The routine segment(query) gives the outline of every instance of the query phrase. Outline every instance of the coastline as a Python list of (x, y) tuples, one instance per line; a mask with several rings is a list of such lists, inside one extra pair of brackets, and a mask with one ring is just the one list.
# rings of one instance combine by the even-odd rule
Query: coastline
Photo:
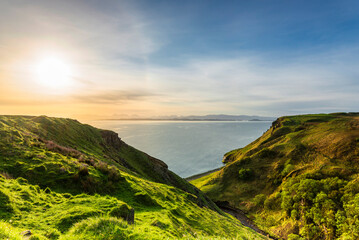
[(150, 119), (145, 118), (141, 119), (95, 119), (91, 121), (171, 121), (175, 122), (178, 121), (182, 121), (187, 122), (185, 121), (192, 122), (273, 122), (273, 121), (269, 119), (261, 120), (255, 119), (245, 120), (227, 119)]
[(184, 178), (185, 180), (189, 182), (205, 176), (217, 171), (221, 170), (224, 167), (219, 167), (221, 168), (218, 168), (211, 170), (201, 173), (197, 174)]

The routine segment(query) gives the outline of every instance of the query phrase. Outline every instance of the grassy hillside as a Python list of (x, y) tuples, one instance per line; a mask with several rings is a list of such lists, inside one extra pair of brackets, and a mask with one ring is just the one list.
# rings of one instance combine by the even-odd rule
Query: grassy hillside
[(175, 239), (179, 238), (192, 239), (227, 239), (263, 239), (263, 237), (244, 227), (236, 220), (220, 211), (213, 203), (196, 188), (168, 170), (165, 163), (129, 146), (119, 139), (116, 133), (82, 124), (75, 120), (45, 117), (11, 116), (0, 116), (0, 239), (21, 239), (21, 235), (26, 235), (25, 229), (31, 231), (31, 239)]
[(214, 200), (240, 209), (246, 212), (260, 227), (280, 237), (292, 239), (359, 239), (359, 185), (359, 114), (353, 113), (338, 113), (336, 114), (322, 114), (282, 117), (273, 122), (272, 127), (258, 139), (243, 148), (234, 150), (226, 154), (223, 160), (227, 165), (221, 170), (191, 182)]

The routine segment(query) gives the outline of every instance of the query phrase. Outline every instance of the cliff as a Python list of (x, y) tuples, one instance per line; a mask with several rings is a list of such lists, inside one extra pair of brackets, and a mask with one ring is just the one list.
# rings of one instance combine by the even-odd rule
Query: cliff
[(243, 236), (249, 236), (254, 239), (264, 239), (262, 237), (244, 227), (231, 217), (218, 209), (214, 203), (195, 187), (169, 170), (165, 163), (126, 144), (112, 131), (98, 129), (71, 119), (23, 116), (0, 116), (0, 239), (21, 239), (21, 235), (35, 239), (175, 239), (183, 238), (190, 239), (210, 239), (220, 237), (231, 239)]

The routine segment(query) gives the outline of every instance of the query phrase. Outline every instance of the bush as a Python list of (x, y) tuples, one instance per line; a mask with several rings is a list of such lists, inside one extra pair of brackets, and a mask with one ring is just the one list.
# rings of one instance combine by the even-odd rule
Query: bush
[(104, 162), (100, 161), (96, 163), (95, 163), (94, 167), (98, 170), (104, 174), (107, 174), (108, 172), (108, 164)]
[(110, 166), (107, 163), (100, 161), (93, 166), (102, 173), (108, 176), (108, 179), (114, 182), (118, 181), (120, 179), (120, 175), (119, 171), (116, 167)]
[(51, 151), (59, 153), (63, 155), (70, 156), (75, 158), (79, 158), (82, 154), (79, 151), (69, 147), (66, 147), (59, 145), (56, 143), (52, 141), (47, 141), (46, 144), (46, 148)]
[(108, 170), (108, 176), (109, 180), (114, 181), (115, 181), (115, 182), (119, 180), (121, 176), (120, 175), (119, 170), (114, 167), (110, 167)]
[(291, 164), (287, 164), (282, 172), (282, 176), (284, 177), (294, 170), (295, 167)]
[(89, 174), (88, 167), (86, 165), (82, 164), (79, 166), (78, 172), (80, 176), (88, 176)]
[(247, 180), (251, 179), (254, 175), (254, 171), (251, 169), (240, 169), (238, 173), (238, 176), (240, 180)]
[(1, 175), (6, 179), (13, 179), (12, 175), (8, 174), (10, 173), (4, 172), (0, 172), (0, 176)]
[(97, 179), (91, 176), (87, 176), (80, 181), (83, 191), (89, 193), (93, 193), (100, 189), (98, 188), (101, 187), (96, 180)]
[(274, 158), (279, 154), (275, 151), (267, 148), (265, 148), (259, 152), (259, 156), (262, 158)]
[(299, 217), (298, 212), (296, 209), (293, 209), (291, 212), (291, 218), (296, 219), (294, 220), (298, 220)]
[(265, 197), (267, 196), (263, 194), (259, 194), (257, 195), (253, 198), (253, 202), (256, 207), (263, 207), (264, 205), (264, 203), (267, 197)]
[(280, 209), (281, 201), (280, 196), (281, 198), (281, 194), (280, 193), (276, 193), (274, 196), (272, 195), (265, 200), (264, 203), (264, 208), (268, 210), (275, 210)]

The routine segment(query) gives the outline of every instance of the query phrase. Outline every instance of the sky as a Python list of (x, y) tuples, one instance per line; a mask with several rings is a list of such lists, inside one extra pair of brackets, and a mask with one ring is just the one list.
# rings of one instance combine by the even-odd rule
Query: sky
[(268, 0), (206, 1), (155, 1), (74, 0), (70, 1), (24, 0), (0, 0), (0, 114), (43, 115), (89, 119), (107, 118), (169, 116), (173, 115), (240, 114), (268, 116), (275, 116), (311, 113), (344, 112), (359, 111), (359, 1), (315, 1)]

